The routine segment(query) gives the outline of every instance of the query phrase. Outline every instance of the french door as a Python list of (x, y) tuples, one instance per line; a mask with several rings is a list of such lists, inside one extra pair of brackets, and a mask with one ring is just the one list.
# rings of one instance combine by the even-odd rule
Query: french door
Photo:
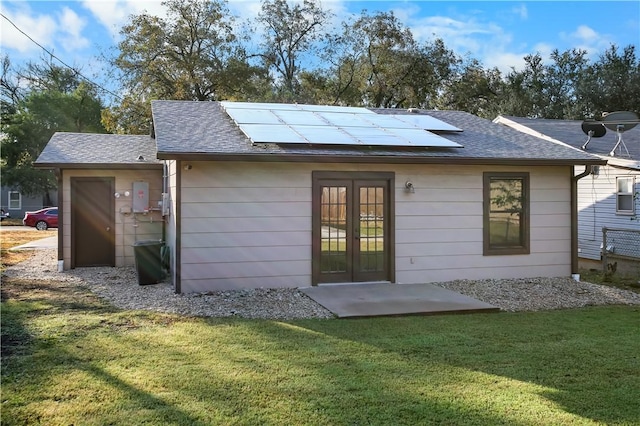
[(393, 236), (394, 222), (392, 214), (393, 199), (393, 173), (345, 172), (314, 172), (313, 177), (313, 284), (344, 282), (393, 281)]

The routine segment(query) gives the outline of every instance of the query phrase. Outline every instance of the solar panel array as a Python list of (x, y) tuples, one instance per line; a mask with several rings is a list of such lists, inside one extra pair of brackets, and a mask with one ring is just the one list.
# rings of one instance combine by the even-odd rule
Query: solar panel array
[(231, 102), (225, 101), (220, 103), (227, 113), (253, 143), (300, 144), (417, 147), (457, 148), (463, 146), (431, 132), (461, 132), (461, 129), (427, 115), (410, 115), (406, 114), (388, 115), (378, 114), (365, 108), (313, 105)]

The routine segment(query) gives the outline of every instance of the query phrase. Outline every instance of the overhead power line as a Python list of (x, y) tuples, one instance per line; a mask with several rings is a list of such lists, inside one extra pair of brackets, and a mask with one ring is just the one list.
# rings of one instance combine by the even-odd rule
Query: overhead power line
[(66, 63), (52, 52), (50, 51), (35, 40), (29, 35), (15, 24), (12, 20), (2, 13), (0, 15), (7, 21), (17, 30), (26, 37), (32, 42), (53, 58), (59, 62), (65, 67), (71, 70), (75, 73), (80, 77), (89, 83), (97, 87), (103, 91), (109, 94), (122, 101), (122, 98), (117, 94), (88, 78), (75, 68), (71, 66)]

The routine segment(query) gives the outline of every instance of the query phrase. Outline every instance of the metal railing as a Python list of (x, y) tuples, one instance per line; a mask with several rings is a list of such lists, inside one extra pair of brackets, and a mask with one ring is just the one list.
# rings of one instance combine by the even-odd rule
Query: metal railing
[(610, 259), (614, 258), (640, 262), (640, 230), (632, 229), (610, 228), (602, 227), (603, 237), (602, 249), (603, 271), (607, 272)]

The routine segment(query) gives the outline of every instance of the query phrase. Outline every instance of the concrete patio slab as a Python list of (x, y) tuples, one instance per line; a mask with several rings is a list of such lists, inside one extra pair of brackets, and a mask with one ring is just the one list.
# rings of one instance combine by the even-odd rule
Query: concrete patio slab
[(379, 283), (350, 283), (346, 284), (327, 284), (299, 289), (340, 318), (351, 318), (381, 316), (426, 315), (457, 313), (498, 312), (499, 308), (489, 304), (438, 286), (430, 284), (401, 284)]

